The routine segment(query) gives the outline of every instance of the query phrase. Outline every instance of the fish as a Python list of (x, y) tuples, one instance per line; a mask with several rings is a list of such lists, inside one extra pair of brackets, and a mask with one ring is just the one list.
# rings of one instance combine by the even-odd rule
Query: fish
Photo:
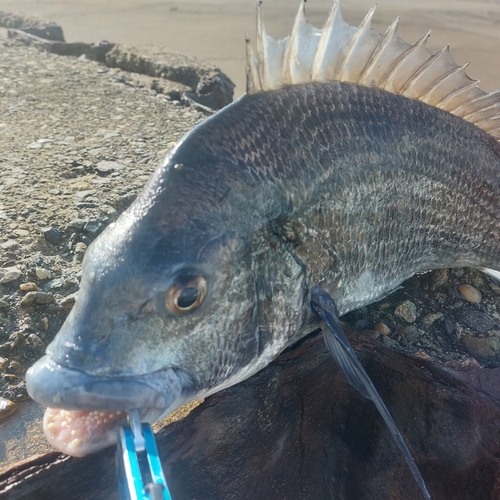
[(482, 270), (497, 282), (500, 278), (500, 91), (483, 92), (452, 59), (447, 47), (433, 55), (425, 47), (428, 34), (410, 46), (397, 37), (397, 19), (383, 35), (371, 28), (373, 8), (357, 29), (345, 23), (335, 0), (322, 30), (307, 21), (302, 1), (290, 35), (280, 40), (268, 35), (258, 6), (256, 51), (247, 39), (247, 93), (194, 128), (173, 148), (133, 204), (90, 245), (84, 257), (80, 290), (73, 308), (45, 355), (26, 372), (27, 389), (31, 397), (47, 408), (43, 423), (49, 443), (65, 453), (80, 457), (116, 442), (116, 433), (128, 410), (138, 409), (143, 422), (154, 422), (190, 400), (205, 397), (240, 382), (264, 368), (285, 349), (304, 337), (323, 319), (327, 325), (325, 338), (349, 381), (367, 397), (378, 398), (350, 359), (338, 328), (338, 317), (386, 296), (413, 275), (441, 268), (470, 267)]

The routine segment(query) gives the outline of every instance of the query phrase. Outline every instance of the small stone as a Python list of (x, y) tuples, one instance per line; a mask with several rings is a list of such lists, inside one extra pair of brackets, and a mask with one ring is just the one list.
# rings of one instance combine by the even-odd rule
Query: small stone
[(71, 220), (69, 224), (68, 225), (69, 228), (73, 230), (80, 231), (82, 230), (87, 220), (83, 219), (76, 218), (76, 219)]
[(2, 420), (10, 416), (17, 411), (17, 407), (15, 403), (9, 400), (2, 397), (0, 397), (0, 420)]
[(101, 208), (102, 211), (108, 215), (112, 216), (117, 214), (117, 210), (114, 208), (108, 205), (103, 205)]
[(25, 237), (29, 235), (29, 231), (21, 229), (17, 229), (13, 231), (14, 234), (20, 237)]
[(32, 348), (39, 350), (43, 350), (45, 349), (45, 345), (43, 341), (35, 334), (30, 334), (27, 338), (28, 343), (30, 344)]
[(8, 302), (2, 299), (0, 299), (0, 309), (8, 309), (10, 306)]
[(96, 169), (99, 175), (105, 176), (108, 175), (113, 172), (122, 170), (126, 167), (125, 166), (117, 162), (111, 161), (101, 161), (96, 165)]
[(482, 297), (481, 293), (478, 289), (471, 285), (467, 284), (461, 284), (458, 289), (461, 295), (468, 301), (474, 303), (480, 303), (482, 299)]
[(17, 375), (21, 375), (24, 374), (25, 370), (21, 364), (16, 360), (12, 360), (9, 364), (7, 370), (8, 373), (12, 373)]
[(66, 308), (71, 308), (74, 304), (78, 295), (78, 292), (76, 292), (63, 298), (61, 302), (61, 305)]
[(18, 242), (14, 240), (10, 239), (0, 245), (4, 250), (13, 250), (19, 248), (20, 246)]
[(78, 242), (75, 246), (74, 252), (75, 256), (80, 263), (82, 261), (87, 248), (86, 244), (82, 242)]
[(96, 191), (94, 190), (87, 190), (83, 191), (79, 191), (75, 193), (79, 198), (83, 199), (96, 193)]
[(37, 267), (35, 271), (37, 278), (41, 280), (48, 279), (50, 279), (52, 275), (51, 274), (50, 270), (44, 269), (46, 268)]
[(384, 323), (381, 322), (374, 325), (373, 329), (380, 333), (382, 335), (387, 336), (385, 335), (390, 335), (391, 331), (389, 327)]
[(14, 267), (6, 267), (4, 268), (0, 268), (0, 284), (3, 284), (8, 283), (14, 281), (18, 279), (22, 276), (22, 273), (18, 268)]
[(42, 144), (39, 143), (35, 141), (35, 142), (30, 143), (28, 146), (29, 149), (41, 149), (43, 147)]
[(38, 289), (37, 285), (33, 282), (30, 282), (26, 283), (22, 283), (20, 286), (20, 290), (24, 292), (26, 292), (37, 291)]
[(53, 245), (58, 245), (61, 243), (62, 239), (62, 235), (56, 228), (52, 227), (49, 227), (41, 230), (44, 237), (47, 242)]
[(24, 338), (22, 333), (20, 332), (15, 332), (9, 336), (8, 340), (10, 341), (12, 350), (16, 350), (18, 348), (24, 343)]
[(30, 292), (22, 299), (20, 303), (22, 306), (37, 305), (45, 305), (53, 303), (55, 301), (55, 297), (51, 293), (36, 291)]
[(405, 300), (405, 301), (398, 305), (395, 310), (394, 314), (405, 321), (409, 323), (415, 323), (417, 316), (417, 312), (415, 304), (409, 300)]

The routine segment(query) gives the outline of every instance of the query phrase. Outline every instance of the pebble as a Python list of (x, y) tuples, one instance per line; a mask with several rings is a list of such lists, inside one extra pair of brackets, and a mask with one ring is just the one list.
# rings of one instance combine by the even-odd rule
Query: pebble
[(46, 346), (45, 345), (43, 341), (35, 334), (30, 334), (27, 338), (28, 343), (30, 344), (32, 348), (40, 350), (44, 350)]
[(36, 275), (40, 280), (49, 279), (52, 277), (50, 270), (41, 267), (37, 267), (35, 271)]
[(8, 283), (14, 281), (18, 279), (22, 276), (22, 273), (18, 268), (14, 267), (6, 267), (4, 268), (0, 268), (0, 284), (3, 284)]
[(62, 235), (56, 228), (52, 227), (50, 227), (42, 229), (42, 233), (44, 237), (47, 242), (53, 245), (58, 245), (61, 243), (62, 239)]
[(30, 282), (26, 283), (22, 283), (19, 288), (20, 288), (21, 291), (26, 292), (37, 291), (38, 289), (37, 284), (33, 282)]
[(79, 191), (75, 193), (79, 198), (83, 199), (96, 193), (96, 191), (91, 189), (92, 190)]
[(111, 161), (101, 161), (97, 163), (96, 168), (98, 174), (104, 176), (105, 176), (113, 172), (122, 170), (126, 167), (124, 165), (117, 162)]
[(14, 234), (20, 237), (25, 237), (29, 235), (29, 230), (17, 229), (13, 231)]
[(20, 304), (23, 306), (36, 305), (47, 305), (53, 303), (55, 299), (54, 295), (50, 293), (38, 291), (34, 291), (29, 293), (21, 300)]
[(415, 323), (417, 316), (417, 312), (415, 304), (408, 300), (406, 300), (397, 306), (394, 312), (395, 315), (409, 323)]
[(0, 299), (0, 309), (8, 309), (10, 306), (8, 302), (2, 299)]
[(0, 420), (2, 420), (12, 415), (17, 409), (17, 407), (15, 403), (9, 400), (2, 397), (0, 397)]
[(463, 284), (458, 287), (458, 289), (461, 295), (468, 301), (474, 303), (480, 303), (482, 299), (481, 293), (478, 289), (471, 285), (467, 284)]
[(387, 336), (385, 335), (390, 335), (391, 331), (389, 327), (384, 323), (381, 322), (374, 325), (373, 329), (380, 333), (382, 335)]
[(14, 240), (10, 239), (5, 242), (1, 243), (0, 246), (5, 250), (11, 250), (19, 248), (20, 246), (18, 242)]
[(70, 184), (69, 188), (75, 191), (83, 191), (88, 190), (92, 188), (92, 185), (89, 183), (85, 181), (80, 181)]

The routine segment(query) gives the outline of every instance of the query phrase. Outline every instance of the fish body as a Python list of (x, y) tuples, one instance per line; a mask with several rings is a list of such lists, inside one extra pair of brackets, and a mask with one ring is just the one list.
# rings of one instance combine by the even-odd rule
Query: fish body
[[(311, 308), (311, 290), (319, 285), (332, 296), (341, 315), (383, 297), (412, 275), (438, 268), (468, 266), (487, 270), (493, 275), (500, 270), (500, 147), (495, 135), (449, 112), (385, 89), (348, 81), (287, 82), (246, 95), (196, 127), (174, 148), (133, 205), (90, 246), (84, 259), (81, 289), (73, 310), (44, 357), (31, 368), (26, 379), (31, 396), (45, 406), (78, 412), (90, 410), (117, 412), (140, 407), (143, 420), (153, 421), (194, 397), (203, 397), (236, 383), (263, 368), (285, 348), (310, 332), (317, 319)], [(70, 454), (85, 454), (115, 441), (115, 427), (103, 430), (76, 440), (52, 438), (57, 447)], [(61, 422), (51, 412), (45, 423), (53, 428)], [(249, 82), (266, 81), (264, 69)]]

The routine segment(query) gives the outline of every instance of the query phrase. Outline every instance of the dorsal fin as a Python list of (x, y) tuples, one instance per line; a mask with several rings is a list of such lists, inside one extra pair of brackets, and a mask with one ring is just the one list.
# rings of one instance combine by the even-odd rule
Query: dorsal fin
[(467, 120), (500, 140), (500, 90), (487, 93), (478, 88), (478, 81), (470, 79), (465, 72), (466, 65), (458, 66), (451, 57), (447, 46), (435, 54), (430, 54), (425, 45), (429, 33), (412, 45), (407, 44), (396, 35), (398, 19), (393, 22), (383, 36), (370, 27), (375, 8), (372, 8), (358, 28), (348, 25), (342, 17), (338, 0), (333, 0), (333, 5), (323, 29), (318, 29), (309, 24), (305, 16), (305, 0), (300, 5), (291, 34), (287, 37), (279, 39), (268, 36), (262, 21), (260, 1), (257, 7), (257, 49), (255, 54), (247, 39), (247, 94), (277, 89), (286, 85), (311, 82), (342, 81), (378, 88), (424, 102)]

